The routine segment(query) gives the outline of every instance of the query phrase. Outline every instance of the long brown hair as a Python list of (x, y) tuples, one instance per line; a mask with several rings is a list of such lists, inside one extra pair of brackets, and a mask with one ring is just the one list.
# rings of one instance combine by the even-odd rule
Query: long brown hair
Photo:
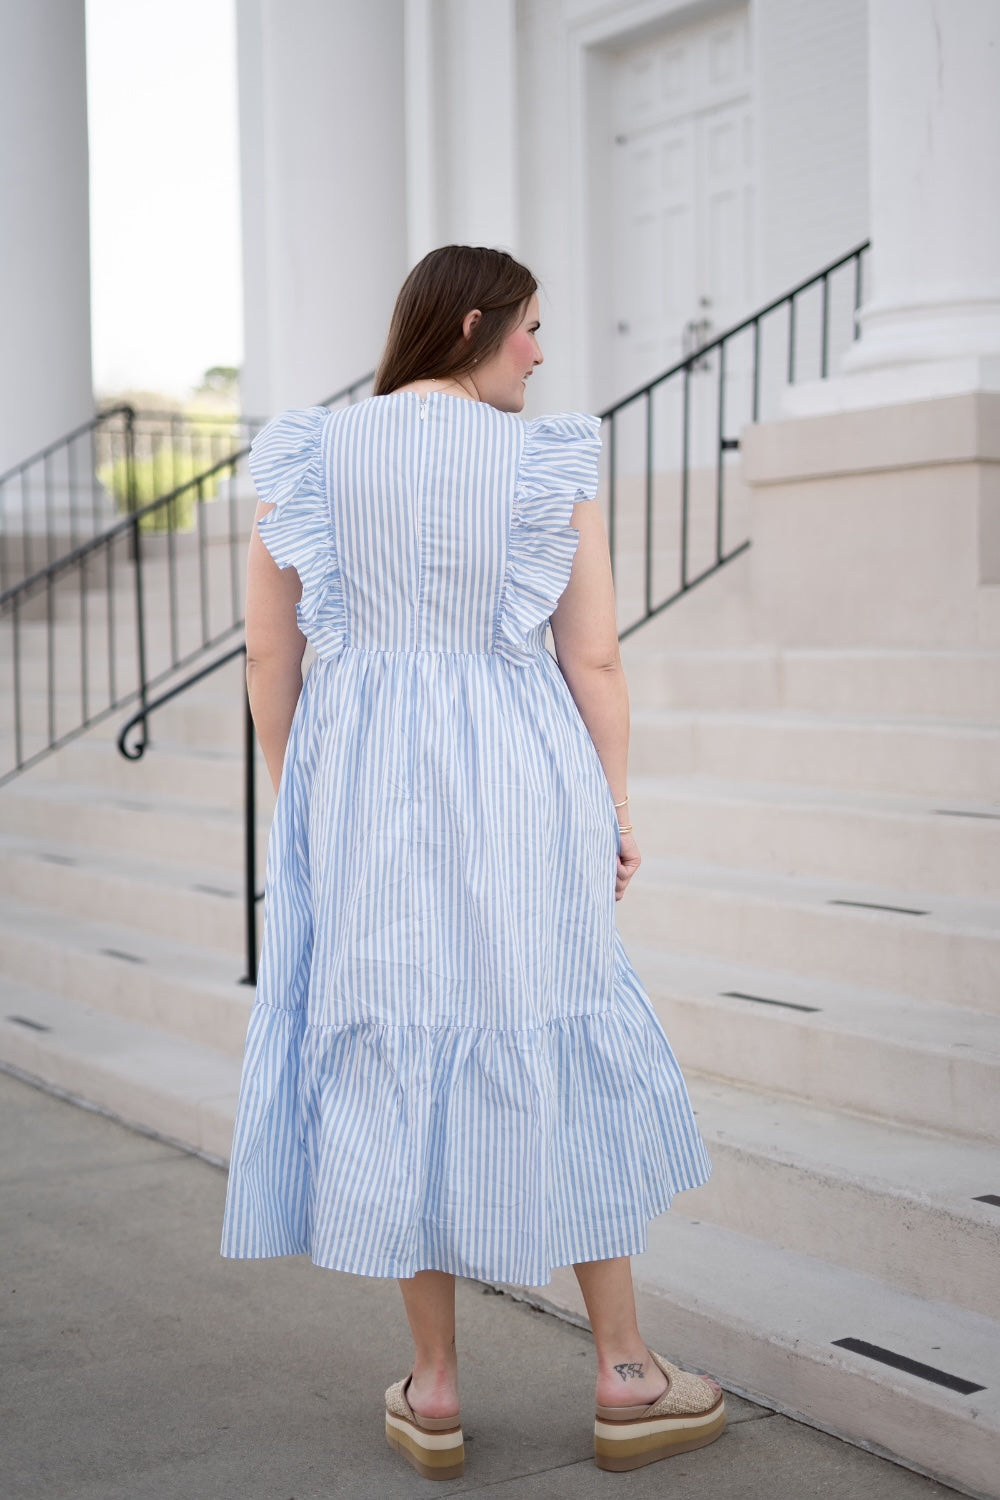
[[(464, 374), (496, 351), (519, 318), (522, 308), (538, 287), (533, 274), (503, 250), (451, 244), (428, 253), (409, 273), (398, 295), (374, 385), (374, 395), (385, 395), (417, 379), (451, 377)], [(462, 333), (465, 315), (477, 307), (483, 314), (467, 340)]]

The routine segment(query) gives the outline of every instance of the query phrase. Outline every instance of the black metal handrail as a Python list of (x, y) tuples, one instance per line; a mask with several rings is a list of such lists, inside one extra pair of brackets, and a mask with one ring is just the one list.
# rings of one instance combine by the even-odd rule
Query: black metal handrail
[[(750, 547), (749, 536), (732, 543), (727, 536), (727, 511), (731, 512), (736, 471), (726, 457), (739, 451), (739, 431), (777, 409), (782, 390), (809, 375), (826, 380), (836, 351), (856, 338), (869, 240), (860, 245), (609, 406), (601, 414), (606, 430), (605, 454), (609, 541), (622, 615), (637, 597), (639, 606), (620, 625), (623, 640)], [(819, 300), (814, 324), (806, 322), (800, 314), (813, 297)], [(632, 502), (623, 496), (631, 480)], [(709, 536), (696, 539), (697, 525)], [(658, 560), (658, 546), (668, 555)]]
[[(241, 524), (237, 479), (250, 447), (246, 443), (150, 501), (140, 503), (134, 444), (125, 448), (126, 515), (0, 592), (0, 664), (9, 663), (12, 689), (12, 719), (6, 764), (0, 760), (0, 785), (132, 702), (147, 705), (151, 691), (242, 630), (242, 569), (247, 527)], [(28, 681), (25, 644), (31, 633), (41, 636), (42, 683)], [(372, 381), (371, 374), (344, 387), (321, 404), (353, 403)], [(149, 611), (149, 594), (158, 590), (165, 593), (165, 616), (154, 631)]]
[[(258, 958), (257, 929), (257, 907), (264, 894), (257, 884), (255, 730), (251, 714), (248, 694), (244, 691), (243, 767), (244, 857), (244, 926), (246, 971), (239, 982), (256, 985)], [(246, 655), (245, 640), (154, 699), (144, 704), (122, 727), (117, 738), (117, 749), (128, 760), (140, 760), (148, 747), (148, 720), (153, 713), (234, 660)], [(139, 730), (139, 738), (130, 743), (132, 730)]]
[(117, 403), (0, 474), (0, 590), (6, 590), (113, 526), (117, 513), (127, 513), (181, 485), (251, 441), (263, 422), (239, 415), (138, 410), (128, 403)]

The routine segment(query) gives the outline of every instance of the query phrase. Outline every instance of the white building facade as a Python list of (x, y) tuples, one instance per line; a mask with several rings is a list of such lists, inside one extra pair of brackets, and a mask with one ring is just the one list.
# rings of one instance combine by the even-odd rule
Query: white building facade
[[(373, 367), (395, 293), (408, 268), (433, 245), (455, 241), (504, 245), (526, 261), (542, 281), (547, 369), (533, 397), (549, 406), (601, 407), (674, 361), (693, 340), (721, 330), (873, 234), (872, 284), (855, 369), (962, 351), (987, 362), (999, 352), (1000, 199), (995, 178), (998, 78), (995, 0), (844, 0), (836, 5), (782, 0), (342, 0), (237, 0), (246, 341), (244, 408), (258, 415), (323, 396)], [(4, 321), (0, 468), (55, 437), (91, 412), (86, 182), (87, 174), (83, 3), (2, 1), (5, 130), (0, 135)], [(937, 333), (913, 331), (913, 302), (937, 305)]]
[(247, 354), (244, 404), (265, 412), (322, 395), (364, 373), (375, 362), (396, 290), (409, 266), (434, 245), (456, 242), (502, 245), (530, 264), (542, 284), (547, 369), (536, 398), (549, 406), (600, 407), (680, 357), (686, 330), (720, 331), (865, 238), (869, 230), (866, 0), (827, 6), (784, 0), (639, 0), (372, 0), (369, 4), (239, 0)]

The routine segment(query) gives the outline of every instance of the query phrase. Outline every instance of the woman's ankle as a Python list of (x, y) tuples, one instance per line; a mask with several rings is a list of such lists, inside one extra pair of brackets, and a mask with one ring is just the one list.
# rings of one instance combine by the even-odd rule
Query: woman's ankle
[(420, 1415), (428, 1417), (448, 1417), (458, 1411), (458, 1381), (457, 1358), (452, 1355), (428, 1360), (415, 1359), (407, 1397), (413, 1410)]
[(596, 1399), (600, 1405), (635, 1406), (648, 1405), (657, 1400), (666, 1388), (668, 1381), (645, 1346), (611, 1351), (599, 1355), (596, 1389)]

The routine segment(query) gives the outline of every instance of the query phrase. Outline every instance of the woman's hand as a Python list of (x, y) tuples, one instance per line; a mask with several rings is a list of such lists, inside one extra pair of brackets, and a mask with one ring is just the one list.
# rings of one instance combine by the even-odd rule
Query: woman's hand
[(615, 889), (615, 900), (621, 900), (630, 881), (641, 863), (641, 856), (634, 835), (630, 833), (620, 835), (620, 852), (618, 858)]

